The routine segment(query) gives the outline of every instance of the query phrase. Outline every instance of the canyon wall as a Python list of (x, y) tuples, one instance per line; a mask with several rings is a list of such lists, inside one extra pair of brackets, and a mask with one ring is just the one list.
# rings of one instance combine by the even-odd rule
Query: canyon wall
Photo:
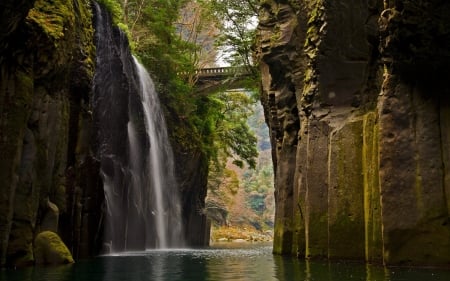
[[(4, 0), (1, 4), (0, 33), (0, 266), (16, 267), (35, 264), (34, 239), (41, 232), (50, 230), (59, 234), (68, 247), (75, 259), (99, 254), (104, 245), (104, 215), (106, 210), (102, 179), (100, 175), (99, 144), (105, 135), (114, 135), (118, 146), (123, 145), (123, 129), (127, 121), (120, 113), (128, 110), (128, 96), (134, 82), (131, 73), (123, 73), (125, 67), (118, 63), (110, 70), (117, 75), (115, 87), (124, 91), (117, 93), (123, 101), (108, 100), (107, 92), (113, 85), (104, 88), (106, 104), (115, 110), (114, 114), (104, 112), (102, 107), (94, 113), (93, 83), (95, 70), (96, 52), (91, 1)], [(184, 222), (188, 245), (206, 245), (209, 240), (209, 226), (202, 211), (206, 194), (207, 162), (204, 153), (199, 151), (185, 150), (181, 144), (174, 142), (177, 161), (178, 180), (181, 186)], [(111, 27), (115, 32), (111, 42), (101, 48), (110, 48), (111, 56), (98, 58), (115, 63), (122, 56), (120, 52), (130, 54), (127, 38), (115, 27)], [(101, 114), (107, 114), (111, 124), (101, 125), (96, 121)], [(190, 130), (178, 123), (179, 129)], [(130, 103), (136, 103), (136, 99), (130, 98)], [(99, 75), (96, 80), (103, 80)]]
[(0, 59), (0, 155), (0, 266), (19, 266), (34, 263), (33, 240), (39, 232), (50, 230), (61, 234), (75, 257), (86, 256), (95, 253), (95, 244), (99, 237), (97, 232), (103, 193), (98, 174), (98, 163), (94, 159), (90, 149), (92, 117), (90, 103), (91, 83), (94, 70), (94, 57), (93, 32), (90, 7), (83, 1), (19, 1), (4, 0), (2, 4)]
[(450, 2), (437, 0), (401, 1), (267, 0), (262, 3), (258, 33), (256, 54), (262, 74), (262, 100), (271, 134), (275, 175), (276, 207), (274, 253), (310, 258), (362, 260), (389, 265), (450, 265), (450, 142), (450, 89), (446, 83), (449, 76), (450, 54), (448, 47), (450, 43)]

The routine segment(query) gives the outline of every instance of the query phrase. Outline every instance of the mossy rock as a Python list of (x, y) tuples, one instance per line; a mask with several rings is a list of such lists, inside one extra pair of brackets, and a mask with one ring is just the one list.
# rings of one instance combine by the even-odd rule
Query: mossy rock
[(74, 22), (73, 5), (71, 1), (65, 1), (57, 0), (51, 1), (39, 0), (35, 2), (34, 7), (30, 10), (27, 18), (28, 20), (36, 23), (44, 32), (48, 36), (56, 40), (63, 38), (65, 33), (65, 29), (72, 27)]
[(73, 258), (68, 248), (57, 234), (48, 230), (43, 232), (39, 233), (35, 239), (35, 264), (63, 264), (74, 263)]

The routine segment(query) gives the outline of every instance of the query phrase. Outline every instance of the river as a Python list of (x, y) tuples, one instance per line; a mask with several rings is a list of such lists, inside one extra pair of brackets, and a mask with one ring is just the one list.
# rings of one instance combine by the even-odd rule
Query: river
[(271, 254), (271, 246), (267, 244), (255, 244), (235, 243), (218, 245), (207, 249), (191, 249), (153, 250), (142, 252), (130, 252), (118, 255), (101, 256), (92, 259), (79, 261), (72, 265), (45, 267), (34, 267), (16, 270), (4, 270), (0, 272), (0, 280), (15, 281), (101, 281), (200, 281), (204, 280), (213, 281), (229, 280), (238, 281), (289, 281), (313, 281), (346, 281), (353, 280), (376, 281), (446, 281), (450, 280), (450, 270), (399, 268), (385, 268), (377, 266), (370, 266), (359, 263), (345, 263), (307, 262), (293, 258), (276, 256)]

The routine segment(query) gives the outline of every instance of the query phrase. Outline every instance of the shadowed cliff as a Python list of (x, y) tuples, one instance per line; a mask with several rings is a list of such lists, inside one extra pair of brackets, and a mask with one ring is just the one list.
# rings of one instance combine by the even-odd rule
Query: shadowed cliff
[(262, 3), (258, 33), (257, 53), (262, 73), (262, 100), (271, 133), (275, 169), (276, 215), (274, 252), (309, 258), (354, 259), (391, 265), (433, 265), (448, 266), (450, 262), (450, 222), (449, 218), (450, 178), (450, 110), (449, 89), (446, 83), (449, 76), (450, 53), (448, 49), (450, 38), (449, 2), (443, 1), (327, 1), (272, 1)]
[(85, 1), (54, 1), (51, 5), (46, 1), (2, 1), (2, 9), (0, 57), (0, 149), (2, 157), (0, 164), (0, 247), (1, 265), (18, 266), (34, 263), (33, 240), (38, 233), (47, 230), (60, 232), (75, 257), (92, 255), (97, 235), (102, 191), (98, 181), (98, 165), (90, 151), (91, 118), (90, 103), (91, 84), (94, 67), (93, 63), (94, 49), (92, 37), (93, 33), (90, 8)]

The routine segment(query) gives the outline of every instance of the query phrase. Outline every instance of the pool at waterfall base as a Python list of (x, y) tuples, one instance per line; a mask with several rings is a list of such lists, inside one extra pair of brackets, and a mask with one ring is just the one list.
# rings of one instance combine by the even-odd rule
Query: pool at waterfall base
[(272, 248), (270, 244), (260, 243), (223, 243), (204, 249), (177, 249), (151, 250), (139, 252), (128, 252), (96, 257), (91, 259), (79, 261), (71, 265), (42, 267), (33, 267), (15, 270), (9, 269), (0, 272), (0, 280), (11, 281), (27, 281), (31, 280), (54, 281), (92, 281), (96, 280), (119, 281), (213, 281), (227, 280), (242, 281), (246, 280), (265, 281), (311, 280), (326, 281), (344, 281), (353, 280), (376, 281), (432, 281), (439, 280), (446, 281), (450, 280), (450, 270), (430, 268), (387, 268), (379, 266), (347, 262), (318, 262), (306, 261), (290, 257), (283, 257), (272, 254)]

